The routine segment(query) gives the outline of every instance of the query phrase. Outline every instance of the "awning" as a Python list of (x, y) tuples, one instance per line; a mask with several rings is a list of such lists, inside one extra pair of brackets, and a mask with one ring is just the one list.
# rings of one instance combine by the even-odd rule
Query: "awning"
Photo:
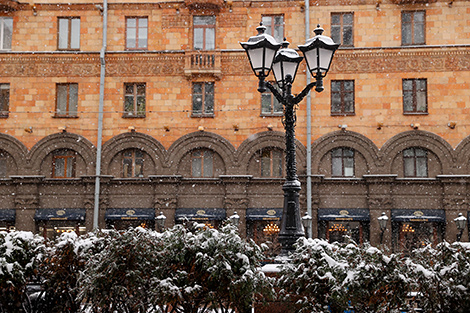
[(370, 215), (368, 209), (318, 209), (318, 220), (321, 221), (370, 221)]
[(417, 209), (395, 209), (391, 211), (391, 220), (395, 222), (412, 222), (410, 221), (419, 222), (445, 222), (446, 218), (445, 217), (445, 211), (438, 209), (425, 209), (421, 210)]
[(193, 221), (197, 221), (220, 220), (224, 220), (226, 217), (226, 213), (225, 209), (217, 208), (179, 208), (181, 209), (176, 209), (175, 218), (176, 221), (181, 221), (187, 219)]
[(280, 220), (282, 216), (283, 209), (281, 208), (248, 208), (246, 211), (246, 220), (249, 221), (270, 220)]
[(0, 209), (0, 221), (7, 222), (14, 222), (15, 220), (16, 214), (16, 210), (14, 209)]
[(151, 208), (111, 208), (106, 210), (105, 216), (105, 220), (155, 220), (155, 209)]
[(60, 220), (69, 221), (67, 220), (74, 221), (85, 221), (86, 209), (70, 209), (64, 208), (62, 209), (36, 209), (34, 220), (39, 221)]

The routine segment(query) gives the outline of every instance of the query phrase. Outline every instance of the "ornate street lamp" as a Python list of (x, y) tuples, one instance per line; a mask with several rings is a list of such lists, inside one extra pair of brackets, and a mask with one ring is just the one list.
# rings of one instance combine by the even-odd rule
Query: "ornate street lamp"
[(230, 222), (236, 227), (238, 228), (239, 223), (240, 219), (240, 216), (236, 213), (238, 212), (234, 212), (234, 214), (229, 217)]
[(163, 231), (165, 224), (166, 220), (166, 216), (161, 212), (160, 211), (160, 216), (159, 214), (156, 218), (156, 223), (158, 227), (159, 231)]
[[(246, 42), (240, 43), (246, 52), (254, 73), (259, 79), (258, 92), (264, 92), (267, 87), (281, 104), (285, 106), (283, 123), (285, 128), (286, 148), (286, 181), (283, 186), (284, 194), (284, 203), (279, 238), (282, 248), (281, 255), (287, 255), (294, 250), (294, 244), (298, 238), (304, 236), (304, 232), (300, 216), (299, 199), (300, 183), (297, 176), (296, 163), (295, 128), (296, 116), (294, 107), (305, 97), (314, 86), (317, 92), (321, 92), (323, 88), (322, 80), (328, 71), (334, 53), (339, 46), (328, 37), (322, 35), (323, 30), (318, 26), (315, 32), (316, 36), (308, 40), (305, 45), (299, 47), (306, 59), (309, 70), (317, 80), (307, 85), (301, 93), (296, 96), (292, 95), (291, 89), (299, 64), (303, 58), (294, 50), (287, 47), (288, 43), (284, 42), (282, 49), (280, 44), (275, 41), (273, 37), (264, 33), (266, 28), (261, 24), (257, 27), (258, 35), (252, 37)], [(265, 81), (272, 67), (277, 84), (282, 91), (282, 95), (271, 83)]]
[(387, 225), (389, 219), (385, 212), (384, 211), (380, 217), (378, 217), (378, 220), (381, 232), (380, 240), (380, 244), (384, 243), (383, 242), (383, 236), (386, 229)]
[(464, 230), (467, 222), (467, 218), (461, 213), (459, 213), (458, 217), (454, 219), (454, 221), (456, 224), (457, 228), (459, 232), (457, 235), (457, 241), (460, 241)]
[(305, 212), (305, 214), (302, 218), (302, 224), (305, 230), (306, 234), (307, 238), (308, 236), (309, 230), (311, 226), (312, 218), (308, 213), (309, 212)]

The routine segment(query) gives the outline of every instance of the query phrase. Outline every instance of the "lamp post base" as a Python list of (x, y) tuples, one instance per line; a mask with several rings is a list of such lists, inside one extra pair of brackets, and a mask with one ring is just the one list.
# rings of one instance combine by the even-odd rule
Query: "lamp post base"
[(301, 183), (296, 179), (286, 181), (283, 186), (284, 194), (283, 216), (281, 222), (281, 228), (279, 234), (279, 241), (281, 245), (281, 256), (287, 256), (296, 249), (294, 245), (299, 238), (305, 236), (305, 235), (300, 215), (299, 192), (301, 189)]

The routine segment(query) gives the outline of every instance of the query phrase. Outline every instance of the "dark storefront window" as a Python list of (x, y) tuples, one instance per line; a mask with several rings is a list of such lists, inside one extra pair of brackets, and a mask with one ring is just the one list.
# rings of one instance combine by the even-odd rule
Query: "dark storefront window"
[(38, 233), (44, 236), (44, 238), (53, 240), (58, 237), (63, 233), (68, 232), (76, 232), (78, 236), (86, 233), (85, 220), (85, 216), (86, 212), (85, 209), (37, 209), (35, 213), (35, 219)]
[(337, 242), (342, 243), (347, 242), (348, 238), (361, 245), (365, 242), (369, 240), (369, 230), (370, 220), (369, 211), (366, 209), (318, 209), (318, 224), (319, 237), (327, 240), (332, 243)]
[(190, 222), (195, 222), (206, 225), (206, 227), (218, 229), (222, 221), (226, 219), (226, 213), (225, 209), (219, 208), (180, 208), (176, 209), (175, 216), (175, 220), (176, 224), (182, 224)]
[(392, 210), (392, 225), (393, 245), (394, 251), (398, 251), (406, 253), (410, 253), (414, 249), (423, 247), (429, 244), (435, 245), (442, 241), (445, 230), (445, 215), (444, 210), (404, 210), (398, 209), (396, 210)]
[(281, 250), (281, 247), (278, 241), (279, 232), (281, 227), (280, 222), (282, 215), (282, 208), (250, 208), (246, 210), (247, 233), (247, 237), (254, 240), (258, 245), (265, 244), (269, 247), (265, 252), (266, 257), (270, 258), (279, 254)]
[(155, 229), (155, 209), (149, 208), (110, 208), (112, 209), (107, 209), (105, 214), (106, 228), (113, 228), (117, 230), (127, 230), (128, 228), (143, 227), (141, 228)]
[(0, 209), (0, 231), (11, 231), (15, 230), (16, 209)]

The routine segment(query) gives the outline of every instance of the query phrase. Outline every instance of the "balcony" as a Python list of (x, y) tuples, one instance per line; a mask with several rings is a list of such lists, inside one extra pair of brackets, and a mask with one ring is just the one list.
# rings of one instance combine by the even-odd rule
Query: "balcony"
[(0, 0), (0, 11), (14, 11), (19, 9), (20, 5), (18, 1), (16, 0)]
[(195, 51), (187, 51), (185, 54), (185, 65), (184, 72), (187, 78), (191, 79), (195, 77), (206, 76), (211, 76), (220, 79), (221, 75), (221, 55), (220, 51), (201, 51), (197, 50)]
[(391, 2), (398, 5), (409, 4), (419, 4), (434, 3), (438, 1), (436, 0), (391, 0)]
[(199, 9), (203, 8), (208, 9), (220, 9), (224, 4), (224, 0), (185, 0), (184, 2), (187, 7), (191, 9)]

